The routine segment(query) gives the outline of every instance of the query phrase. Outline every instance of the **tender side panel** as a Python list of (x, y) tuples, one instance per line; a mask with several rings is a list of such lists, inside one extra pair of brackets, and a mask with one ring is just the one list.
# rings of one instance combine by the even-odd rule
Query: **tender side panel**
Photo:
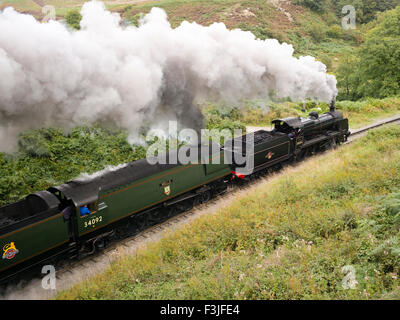
[[(261, 143), (256, 144), (253, 151), (246, 150), (246, 158), (250, 158), (254, 156), (254, 164), (253, 162), (254, 171), (261, 169), (285, 160), (289, 158), (293, 151), (293, 144), (291, 140), (286, 135), (282, 135), (282, 136), (271, 139)], [(232, 165), (232, 170), (240, 172), (240, 168), (245, 166), (250, 167), (249, 163), (244, 164), (238, 163), (237, 160), (242, 158), (242, 156), (236, 154), (237, 151), (233, 153), (234, 158), (233, 159), (234, 165)], [(231, 151), (227, 150), (228, 154)]]
[(16, 221), (27, 218), (31, 215), (31, 208), (29, 207), (29, 203), (24, 199), (17, 202), (0, 208), (0, 228), (2, 225), (2, 221), (5, 220), (12, 221)]
[(36, 256), (65, 243), (69, 241), (68, 230), (68, 224), (64, 222), (63, 218), (60, 214), (56, 214), (45, 219), (6, 234), (0, 236), (0, 247), (2, 251), (2, 256), (0, 260), (0, 272)]
[(254, 151), (254, 166), (256, 170), (260, 166), (266, 165), (268, 163), (274, 163), (285, 160), (289, 156), (291, 149), (290, 151), (291, 146), (290, 139), (285, 136), (280, 138), (257, 146)]
[(214, 176), (218, 176), (226, 174), (227, 175), (231, 172), (230, 168), (229, 163), (225, 164), (225, 153), (226, 152), (222, 151), (219, 153), (217, 153), (210, 157), (207, 164), (204, 165), (207, 178), (208, 179), (212, 178)]
[(123, 218), (137, 213), (141, 211), (168, 200), (216, 179), (221, 176), (229, 174), (229, 167), (226, 165), (212, 168), (216, 170), (206, 176), (203, 164), (189, 164), (187, 165), (182, 165), (146, 178), (136, 181), (129, 185), (121, 186), (120, 188), (101, 193), (98, 202), (98, 209), (96, 213), (84, 218), (78, 218), (79, 235), (86, 234), (96, 229), (117, 221)]

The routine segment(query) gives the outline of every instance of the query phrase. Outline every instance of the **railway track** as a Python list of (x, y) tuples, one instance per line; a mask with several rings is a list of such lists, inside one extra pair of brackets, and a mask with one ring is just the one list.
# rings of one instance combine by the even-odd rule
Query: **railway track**
[(363, 136), (370, 130), (381, 126), (390, 124), (395, 123), (400, 123), (400, 116), (398, 115), (392, 117), (376, 121), (376, 122), (372, 124), (359, 129), (350, 130), (351, 134), (348, 138), (348, 140), (344, 143), (346, 144), (350, 143), (355, 140)]
[[(56, 271), (56, 289), (43, 289), (41, 278), (32, 279), (28, 282), (9, 287), (4, 295), (1, 299), (47, 299), (52, 298), (59, 292), (67, 289), (75, 284), (88, 279), (98, 273), (107, 269), (115, 261), (124, 256), (134, 254), (149, 243), (162, 239), (167, 232), (171, 232), (188, 223), (204, 215), (212, 214), (225, 205), (228, 205), (233, 199), (245, 194), (268, 180), (268, 176), (247, 183), (240, 186), (237, 185), (230, 188), (224, 194), (216, 196), (206, 203), (195, 207), (191, 210), (186, 211), (148, 228), (135, 235), (111, 244), (100, 252), (93, 255), (77, 261), (68, 261), (63, 264), (61, 269)], [(351, 143), (366, 134), (369, 130), (392, 123), (400, 123), (400, 115), (380, 120), (375, 123), (359, 129), (352, 130), (348, 140), (345, 144)]]

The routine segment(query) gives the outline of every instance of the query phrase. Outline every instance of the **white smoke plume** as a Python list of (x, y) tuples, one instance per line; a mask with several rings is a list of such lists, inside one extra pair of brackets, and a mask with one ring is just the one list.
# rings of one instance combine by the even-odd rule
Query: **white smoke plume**
[(163, 9), (155, 8), (140, 21), (139, 27), (122, 27), (120, 14), (108, 12), (102, 2), (93, 1), (83, 4), (81, 31), (74, 31), (57, 21), (42, 24), (29, 15), (21, 14), (9, 7), (0, 12), (0, 151), (8, 151), (15, 145), (17, 135), (25, 129), (53, 126), (68, 128), (78, 125), (100, 121), (110, 121), (129, 130), (133, 138), (143, 123), (177, 120), (184, 126), (199, 129), (203, 124), (203, 118), (195, 104), (207, 100), (237, 101), (246, 98), (264, 97), (273, 92), (275, 97), (289, 97), (294, 100), (309, 98), (330, 101), (337, 93), (335, 76), (327, 75), (325, 65), (309, 56), (297, 58), (293, 57), (293, 46), (270, 39), (264, 41), (256, 39), (252, 33), (239, 30), (228, 30), (223, 23), (215, 23), (207, 27), (185, 21), (177, 28), (172, 29)]

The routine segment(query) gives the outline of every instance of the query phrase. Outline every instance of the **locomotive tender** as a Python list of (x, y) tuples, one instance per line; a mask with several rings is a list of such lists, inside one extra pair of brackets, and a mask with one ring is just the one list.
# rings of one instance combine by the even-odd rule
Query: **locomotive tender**
[[(180, 211), (189, 209), (195, 204), (208, 201), (212, 196), (223, 192), (229, 184), (249, 178), (234, 170), (244, 164), (224, 164), (224, 157), (233, 157), (234, 148), (217, 147), (218, 153), (209, 152), (209, 160), (219, 156), (219, 164), (199, 162), (186, 164), (151, 164), (145, 159), (131, 162), (113, 171), (104, 172), (87, 179), (78, 179), (29, 195), (20, 201), (0, 208), (0, 247), (2, 251), (0, 262), (0, 283), (6, 283), (12, 277), (32, 267), (50, 263), (61, 257), (77, 257), (92, 253), (112, 239), (122, 238), (142, 228), (150, 223), (155, 223)], [(330, 148), (345, 141), (350, 134), (347, 121), (340, 112), (336, 111), (332, 102), (329, 112), (319, 115), (313, 111), (307, 118), (285, 118), (272, 121), (275, 128), (271, 131), (256, 131), (250, 143), (246, 135), (234, 139), (244, 144), (243, 150), (249, 150), (245, 144), (254, 143), (254, 153), (245, 155), (254, 159), (254, 170), (250, 178), (261, 174), (272, 168), (293, 160), (299, 160), (307, 155)], [(92, 214), (81, 217), (79, 213), (79, 207), (87, 204)], [(73, 209), (73, 215), (65, 216), (60, 212), (68, 206)]]

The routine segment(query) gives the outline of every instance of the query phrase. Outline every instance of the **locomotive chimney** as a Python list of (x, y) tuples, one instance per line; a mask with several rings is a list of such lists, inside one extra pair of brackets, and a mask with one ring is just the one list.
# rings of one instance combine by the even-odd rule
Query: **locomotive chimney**
[(335, 110), (335, 99), (333, 98), (330, 104), (330, 108), (329, 112), (334, 112)]

